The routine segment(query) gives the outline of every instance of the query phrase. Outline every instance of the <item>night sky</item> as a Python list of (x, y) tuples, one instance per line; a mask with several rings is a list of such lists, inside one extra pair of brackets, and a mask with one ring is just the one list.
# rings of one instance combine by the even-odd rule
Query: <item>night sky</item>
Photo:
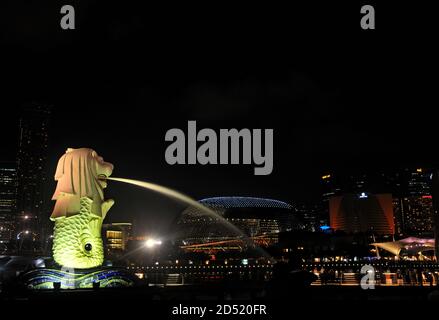
[[(1, 4), (2, 86), (1, 95), (0, 160), (13, 160), (16, 154), (19, 107), (30, 101), (52, 104), (48, 172), (52, 180), (57, 160), (68, 147), (91, 147), (115, 166), (114, 176), (151, 181), (175, 188), (197, 198), (224, 195), (241, 195), (270, 197), (292, 202), (310, 201), (319, 197), (319, 178), (323, 173), (360, 169), (366, 171), (410, 165), (436, 165), (438, 158), (435, 148), (437, 127), (433, 109), (436, 105), (436, 74), (431, 59), (436, 56), (430, 20), (418, 15), (418, 8), (408, 8), (400, 2), (398, 7), (377, 5), (377, 29), (366, 31), (360, 29), (360, 3), (278, 7), (273, 6), (223, 7), (222, 3), (179, 8), (169, 3), (166, 7), (138, 6), (123, 4), (99, 4), (95, 1), (70, 1), (77, 11), (76, 30), (63, 31), (59, 26), (61, 4), (48, 6), (36, 1), (28, 1), (23, 4)], [(197, 128), (274, 128), (274, 170), (270, 176), (253, 176), (253, 166), (186, 165), (170, 166), (165, 162), (164, 153), (168, 143), (164, 141), (166, 130), (176, 127), (186, 130), (188, 120), (197, 120)], [(141, 221), (142, 228), (160, 233), (172, 219), (162, 212), (177, 211), (179, 207), (147, 192), (112, 182), (106, 192), (118, 203), (109, 213), (113, 221), (132, 220)]]

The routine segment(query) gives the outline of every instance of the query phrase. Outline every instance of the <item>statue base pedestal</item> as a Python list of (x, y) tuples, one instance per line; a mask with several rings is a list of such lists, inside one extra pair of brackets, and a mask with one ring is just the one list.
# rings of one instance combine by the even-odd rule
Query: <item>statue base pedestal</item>
[(99, 267), (101, 268), (85, 269), (69, 269), (65, 268), (59, 269), (52, 268), (50, 269), (46, 268), (36, 269), (26, 272), (21, 278), (21, 282), (27, 289), (36, 290), (78, 289), (97, 288), (126, 287), (131, 287), (135, 285), (138, 280), (136, 276), (122, 268), (106, 267)]

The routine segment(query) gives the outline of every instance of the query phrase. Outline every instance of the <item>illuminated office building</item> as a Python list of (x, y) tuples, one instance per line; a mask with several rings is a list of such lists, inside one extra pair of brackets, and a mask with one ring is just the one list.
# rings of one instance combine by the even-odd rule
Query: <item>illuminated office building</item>
[(331, 198), (329, 203), (330, 211), (330, 225), (332, 229), (344, 231), (348, 233), (370, 233), (380, 235), (394, 235), (394, 229), (393, 205), (391, 194), (368, 194), (363, 192), (359, 194), (347, 194)]
[[(373, 193), (371, 192), (377, 193), (376, 185), (382, 183), (375, 183), (378, 181), (382, 181), (384, 176), (377, 174), (373, 175), (369, 175), (362, 173), (355, 172), (355, 173), (346, 174), (344, 175), (326, 174), (321, 177), (323, 188), (322, 200), (324, 209), (323, 216), (326, 216), (328, 220), (330, 216), (330, 199), (346, 194), (350, 194)], [(324, 220), (322, 217), (320, 225), (323, 225)]]
[(322, 207), (319, 213), (316, 218), (317, 222), (317, 228), (322, 225), (328, 225), (329, 221), (329, 200), (335, 196), (340, 195), (341, 191), (340, 181), (337, 180), (334, 174), (328, 173), (321, 177), (322, 195)]
[(0, 243), (7, 243), (13, 238), (15, 221), (16, 207), (17, 185), (17, 176), (16, 163), (0, 163)]
[(436, 257), (439, 257), (439, 170), (434, 170), (432, 176), (432, 184), (433, 206), (433, 216), (434, 228), (435, 248), (435, 253)]
[[(322, 210), (321, 206), (316, 204), (300, 204), (294, 206), (295, 213), (299, 219), (298, 222), (298, 227), (297, 229), (305, 231), (315, 232), (315, 231), (319, 230), (322, 225), (328, 225), (323, 223), (320, 219), (321, 210)], [(329, 212), (328, 215), (329, 217)]]
[(404, 214), (403, 207), (403, 199), (398, 197), (393, 197), (392, 201), (393, 203), (394, 220), (395, 230), (395, 235), (402, 237), (405, 233), (403, 221), (403, 212)]
[(115, 256), (119, 255), (125, 251), (127, 243), (131, 235), (132, 229), (132, 223), (111, 223), (109, 224), (104, 224), (102, 228), (104, 234), (103, 238), (104, 244), (105, 249), (108, 256)]
[(403, 172), (402, 187), (402, 191), (399, 197), (395, 201), (395, 222), (397, 226), (397, 232), (406, 236), (432, 236), (434, 225), (433, 217), (432, 175), (429, 170), (421, 168), (415, 169), (407, 169)]
[(403, 234), (415, 236), (427, 235), (432, 234), (433, 230), (433, 203), (431, 195), (424, 195), (426, 196), (414, 197), (406, 197), (402, 199), (402, 216)]
[(17, 207), (18, 211), (17, 222), (17, 233), (26, 230), (28, 235), (35, 239), (40, 237), (43, 231), (43, 227), (48, 219), (45, 210), (45, 201), (49, 196), (44, 194), (44, 188), (47, 182), (46, 166), (48, 142), (48, 128), (49, 124), (50, 110), (47, 106), (32, 104), (24, 108), (21, 115), (19, 125), (19, 145), (17, 157), (18, 171), (18, 178)]
[(431, 195), (431, 183), (432, 175), (429, 170), (422, 168), (417, 168), (414, 170), (407, 170), (408, 178), (407, 187), (409, 196), (414, 196), (421, 197), (424, 196)]
[(333, 174), (329, 174), (322, 176), (323, 183), (326, 187), (326, 191), (323, 195), (323, 202), (328, 204), (328, 210), (330, 209), (329, 198), (346, 194), (360, 194), (364, 192), (366, 194), (392, 194), (392, 199), (394, 228), (396, 236), (419, 236), (417, 237), (431, 236), (433, 229), (433, 206), (431, 186), (431, 174), (430, 170), (423, 168), (406, 168), (402, 169), (379, 171), (366, 174), (355, 172), (357, 173), (347, 174), (342, 176), (338, 175), (336, 181)]

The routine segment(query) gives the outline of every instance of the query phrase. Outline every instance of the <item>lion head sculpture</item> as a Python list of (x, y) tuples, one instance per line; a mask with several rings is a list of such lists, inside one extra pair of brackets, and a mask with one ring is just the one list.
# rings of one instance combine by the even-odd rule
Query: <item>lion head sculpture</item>
[(69, 148), (66, 152), (60, 159), (56, 168), (55, 179), (58, 183), (52, 199), (57, 201), (50, 217), (53, 221), (60, 217), (67, 217), (78, 214), (80, 210), (80, 198), (87, 197), (93, 201), (92, 208), (92, 213), (104, 219), (113, 202), (112, 200), (104, 201), (104, 195), (103, 190), (107, 185), (106, 178), (112, 174), (113, 168), (112, 164), (104, 161), (94, 150), (86, 148), (73, 149)]

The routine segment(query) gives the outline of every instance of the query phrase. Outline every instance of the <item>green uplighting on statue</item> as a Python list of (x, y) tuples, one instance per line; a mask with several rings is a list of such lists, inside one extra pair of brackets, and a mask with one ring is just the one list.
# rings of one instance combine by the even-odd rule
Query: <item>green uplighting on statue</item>
[(115, 202), (111, 200), (104, 200), (103, 190), (107, 185), (106, 180), (112, 173), (113, 165), (104, 161), (95, 151), (85, 148), (79, 149), (69, 149), (60, 159), (56, 170), (55, 179), (58, 183), (52, 199), (57, 201), (50, 219), (55, 222), (54, 232), (53, 255), (55, 262), (63, 267), (70, 268), (86, 269), (101, 266), (104, 260), (104, 254), (101, 230), (103, 221), (108, 211)]
[(104, 161), (94, 150), (86, 148), (68, 149), (58, 162), (55, 175), (57, 183), (56, 189), (52, 198), (56, 202), (50, 219), (54, 221), (53, 248), (53, 258), (58, 266), (51, 268), (36, 268), (25, 273), (22, 278), (24, 285), (29, 289), (41, 290), (62, 289), (82, 289), (100, 287), (127, 287), (136, 285), (137, 279), (135, 275), (120, 267), (103, 267), (104, 255), (103, 241), (101, 235), (102, 225), (107, 213), (114, 203), (111, 199), (105, 201), (103, 192), (107, 185), (107, 178), (112, 174), (113, 165)]

